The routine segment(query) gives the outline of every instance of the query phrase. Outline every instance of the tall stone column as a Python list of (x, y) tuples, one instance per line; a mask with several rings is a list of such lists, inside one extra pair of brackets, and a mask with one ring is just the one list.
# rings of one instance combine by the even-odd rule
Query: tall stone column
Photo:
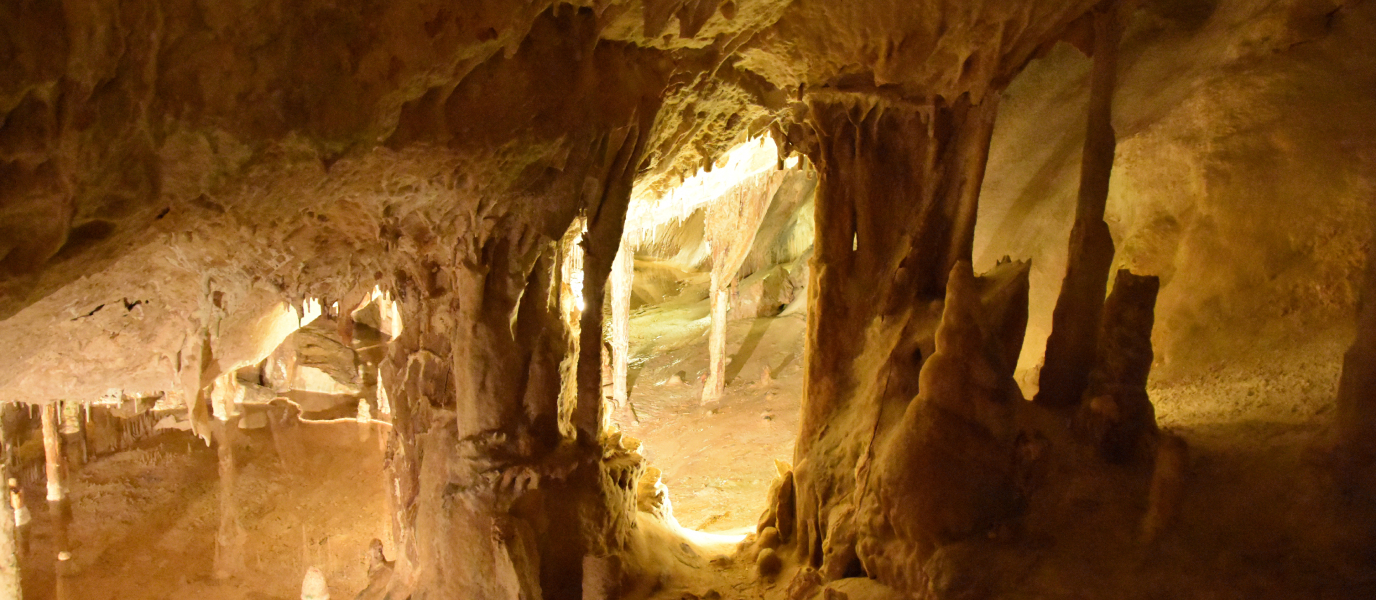
[(214, 576), (219, 579), (226, 579), (239, 573), (243, 567), (243, 554), (244, 536), (239, 517), (239, 506), (236, 496), (238, 472), (234, 446), (238, 431), (239, 415), (217, 415), (213, 436), (217, 451), (219, 483), (219, 523), (217, 527), (214, 567)]
[(626, 214), (635, 177), (648, 135), (649, 123), (639, 123), (619, 128), (608, 135), (594, 151), (602, 173), (598, 197), (585, 199), (586, 232), (583, 238), (583, 293), (584, 303), (579, 332), (579, 356), (577, 366), (578, 398), (572, 422), (585, 443), (594, 443), (607, 425), (607, 413), (603, 404), (601, 366), (604, 297), (613, 264), (620, 249)]
[[(15, 513), (10, 501), (8, 490), (0, 511), (0, 600), (22, 600), (20, 556), (20, 547), (18, 540)], [(0, 419), (0, 480), (8, 481), (11, 475), (10, 467), (12, 450), (8, 432), (3, 426), (3, 419)]]
[(1079, 405), (1089, 381), (1089, 373), (1095, 360), (1099, 327), (1114, 251), (1113, 241), (1107, 225), (1103, 220), (1116, 144), (1112, 121), (1112, 101), (1116, 78), (1118, 48), (1121, 26), (1116, 2), (1108, 1), (1095, 8), (1093, 15), (1094, 43), (1089, 107), (1075, 222), (1071, 232), (1066, 273), (1052, 318), (1052, 331), (1048, 338), (1035, 401), (1046, 406), (1063, 407)]
[[(573, 599), (582, 596), (585, 557), (610, 555), (631, 517), (621, 508), (619, 490), (633, 485), (634, 478), (607, 479), (602, 376), (603, 296), (621, 241), (626, 207), (636, 175), (649, 166), (641, 159), (673, 64), (653, 50), (598, 39), (604, 25), (593, 10), (548, 10), (538, 17), (517, 52), (477, 65), (457, 87), (406, 105), (391, 145), (402, 147), (414, 136), (430, 143), (421, 151), (446, 153), (463, 167), (426, 199), (398, 198), (398, 210), (382, 215), (378, 228), (387, 233), (387, 249), (376, 258), (380, 282), (398, 301), (403, 323), (380, 368), (395, 419), (386, 459), (394, 496), (397, 561), (388, 586), (390, 597), (514, 599), (520, 598)], [(569, 348), (555, 269), (560, 238), (582, 218), (583, 296), (577, 359), (565, 356)], [(561, 404), (561, 367), (576, 381), (576, 401)]]
[(58, 579), (59, 589), (65, 584), (64, 579), (68, 574), (71, 556), (68, 534), (71, 517), (71, 510), (67, 495), (68, 490), (66, 461), (59, 431), (60, 417), (59, 406), (55, 401), (42, 406), (41, 420), (45, 454), (45, 467), (47, 479), (47, 496), (49, 513), (53, 527), (53, 539), (56, 560), (55, 569)]
[(766, 213), (787, 172), (781, 169), (748, 177), (728, 192), (708, 205), (706, 231), (712, 257), (710, 288), (711, 321), (709, 335), (709, 368), (702, 398), (703, 403), (710, 403), (720, 400), (725, 386), (727, 328), (731, 293), (742, 265), (747, 257)]
[(617, 252), (612, 268), (610, 285), (611, 289), (611, 315), (610, 332), (612, 355), (612, 400), (623, 407), (628, 400), (629, 334), (630, 308), (634, 275), (634, 254), (624, 239)]
[(46, 488), (47, 492), (46, 497), (49, 502), (60, 502), (66, 500), (67, 488), (67, 468), (59, 428), (60, 419), (58, 403), (52, 402), (42, 406), (41, 421), (45, 455)]
[(710, 317), (708, 341), (709, 362), (701, 402), (705, 404), (715, 403), (723, 397), (725, 384), (727, 328), (729, 317), (729, 308), (733, 276), (722, 272), (714, 266), (710, 276), (709, 295)]
[[(815, 209), (816, 237), (810, 275), (804, 392), (792, 480), (794, 496), (781, 498), (776, 514), (795, 523), (778, 526), (803, 562), (838, 575), (852, 568), (856, 542), (855, 512), (874, 455), (917, 393), (921, 367), (936, 350), (935, 335), (949, 276), (957, 262), (968, 261), (977, 201), (999, 98), (994, 94), (975, 102), (968, 97), (914, 101), (883, 99), (861, 93), (819, 92), (810, 96), (811, 120), (819, 142), (811, 154), (819, 175)], [(990, 320), (989, 354), (996, 357), (996, 372), (1011, 371), (1007, 355), (1016, 356), (1025, 323), (1026, 265), (1007, 265), (1008, 276), (1002, 279), (1008, 306), (1023, 306), (1022, 320), (1013, 308)]]

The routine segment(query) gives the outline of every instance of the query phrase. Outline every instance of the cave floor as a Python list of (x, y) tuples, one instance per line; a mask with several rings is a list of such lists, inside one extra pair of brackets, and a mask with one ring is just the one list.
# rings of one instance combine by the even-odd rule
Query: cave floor
[(650, 465), (661, 469), (676, 517), (683, 526), (703, 532), (752, 532), (764, 505), (765, 493), (778, 472), (774, 460), (791, 462), (801, 400), (803, 345), (807, 318), (801, 312), (774, 317), (731, 321), (727, 331), (727, 384), (721, 401), (705, 406), (700, 401), (708, 364), (707, 331), (709, 323), (706, 301), (658, 304), (634, 312), (631, 321), (630, 406), (614, 413), (614, 420), (626, 434), (641, 440)]
[(42, 483), (24, 490), (33, 514), (30, 550), (23, 563), (25, 597), (71, 600), (207, 599), (265, 600), (299, 598), (302, 575), (309, 566), (321, 567), (336, 597), (353, 598), (366, 584), (367, 563), (364, 553), (371, 538), (381, 538), (386, 516), (382, 494), (379, 424), (368, 425), (365, 433), (356, 422), (304, 423), (284, 429), (277, 445), (267, 429), (240, 432), (236, 456), (239, 472), (237, 495), (244, 537), (244, 568), (227, 581), (214, 578), (215, 535), (219, 524), (219, 493), (216, 451), (185, 431), (166, 430), (142, 441), (137, 448), (100, 457), (73, 472), (70, 485), (72, 568), (59, 591), (54, 571), (53, 521), (44, 505)]

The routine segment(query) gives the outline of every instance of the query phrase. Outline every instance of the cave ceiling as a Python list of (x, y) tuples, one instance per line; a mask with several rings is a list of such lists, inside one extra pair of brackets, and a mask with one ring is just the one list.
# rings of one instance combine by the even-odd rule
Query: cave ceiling
[(1093, 5), (1091, 1), (740, 0), (396, 2), (133, 0), (68, 4), (20, 1), (0, 5), (0, 314), (7, 321), (1, 341), (16, 349), (0, 387), (29, 386), (32, 394), (90, 397), (101, 390), (67, 382), (47, 390), (32, 377), (35, 370), (83, 372), (85, 380), (130, 381), (133, 388), (156, 389), (198, 320), (213, 312), (264, 311), (270, 300), (338, 299), (387, 279), (394, 265), (378, 257), (403, 255), (444, 262), (474, 250), (474, 242), (508, 229), (554, 238), (579, 205), (559, 198), (577, 198), (611, 158), (610, 150), (634, 130), (645, 139), (635, 184), (663, 193), (749, 137), (773, 131), (790, 149), (812, 92), (837, 89), (872, 102), (921, 102), (967, 94), (976, 101), (1004, 84), (1041, 49), (1058, 38)]

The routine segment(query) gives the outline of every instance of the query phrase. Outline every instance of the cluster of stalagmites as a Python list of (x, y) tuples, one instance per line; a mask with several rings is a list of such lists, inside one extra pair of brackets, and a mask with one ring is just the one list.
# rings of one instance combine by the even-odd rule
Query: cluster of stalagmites
[[(799, 566), (788, 585), (789, 599), (845, 597), (844, 588), (876, 591), (875, 581), (892, 590), (950, 599), (990, 591), (976, 578), (961, 578), (959, 562), (971, 559), (960, 547), (1015, 541), (1031, 497), (1046, 485), (1047, 466), (1059, 455), (1091, 454), (1101, 461), (1135, 466), (1134, 474), (1154, 472), (1145, 514), (1137, 525), (1146, 544), (1168, 524), (1178, 506), (1185, 448), (1179, 438), (1158, 431), (1145, 387), (1152, 356), (1150, 338), (1157, 279), (1119, 271), (1098, 331), (1098, 358), (1090, 376), (1090, 385), (1076, 409), (1049, 408), (1025, 401), (1013, 379), (1011, 366), (1019, 348), (1008, 343), (1022, 338), (1021, 324), (997, 321), (1011, 302), (1026, 302), (1027, 263), (1003, 263), (991, 274), (976, 279), (968, 263), (960, 262), (951, 271), (935, 334), (935, 351), (920, 368), (920, 390), (888, 428), (851, 434), (871, 438), (854, 470), (856, 487), (822, 500), (821, 523), (808, 523), (809, 515), (799, 514), (795, 471), (782, 464), (753, 537), (742, 544), (742, 558), (753, 561), (759, 578), (772, 579), (784, 570), (785, 562)], [(808, 527), (822, 534), (817, 541), (800, 538)]]

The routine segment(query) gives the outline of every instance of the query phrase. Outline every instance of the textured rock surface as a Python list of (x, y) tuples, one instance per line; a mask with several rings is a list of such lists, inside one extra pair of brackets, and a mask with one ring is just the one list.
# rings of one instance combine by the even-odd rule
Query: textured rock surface
[[(956, 1), (475, 0), (459, 7), (408, 0), (343, 7), (326, 2), (126, 1), (79, 4), (7, 3), (0, 17), (0, 346), (12, 352), (0, 367), (0, 401), (180, 396), (199, 435), (209, 435), (212, 384), (266, 358), (301, 321), (308, 298), (349, 308), (375, 288), (395, 298), (403, 323), (381, 364), (382, 391), (394, 410), (386, 470), (397, 561), (375, 583), (395, 597), (566, 598), (654, 587), (666, 573), (646, 555), (697, 567), (704, 561), (669, 526), (668, 503), (638, 489), (644, 461), (604, 430), (600, 369), (603, 294), (636, 185), (658, 196), (747, 137), (769, 132), (787, 152), (803, 151), (817, 168), (806, 390), (795, 467), (782, 476), (761, 527), (778, 530), (780, 570), (800, 561), (797, 594), (844, 594), (827, 581), (866, 574), (892, 587), (956, 597), (1020, 581), (971, 576), (983, 556), (997, 574), (1032, 572), (996, 525), (1027, 501), (1030, 527), (1050, 539), (1080, 522), (1082, 502), (1105, 500), (1092, 519), (1138, 524), (1153, 539), (1184, 513), (1184, 445), (1160, 443), (1144, 522), (1145, 474), (1110, 470), (1067, 436), (1062, 421), (1014, 402), (1013, 356), (1034, 364), (1060, 273), (1078, 128), (1085, 62), (1055, 40), (1076, 37), (1094, 1)], [(1376, 24), (1370, 2), (1221, 0), (1206, 3), (1152, 2), (1126, 29), (1116, 119), (1122, 142), (1104, 219), (1122, 249), (1117, 264), (1162, 277), (1157, 361), (1185, 365), (1239, 342), (1219, 333), (1189, 344), (1199, 331), (1292, 328), (1351, 309), (1354, 257), (1360, 256), (1373, 157), (1370, 40)], [(1103, 362), (1105, 379), (1137, 384), (1146, 375), (1138, 318), (1120, 363)], [(1109, 424), (1148, 425), (1143, 396), (1088, 405)], [(584, 309), (573, 310), (572, 283), (560, 267), (579, 245)], [(967, 264), (1005, 255), (1036, 258), (1034, 265), (1001, 263), (978, 282)], [(1080, 540), (1042, 566), (1079, 565)], [(219, 458), (230, 490), (235, 456), (225, 443)], [(355, 378), (331, 358), (332, 382)], [(270, 428), (295, 411), (275, 403)], [(233, 557), (233, 527), (224, 528), (226, 560)]]
[(918, 590), (927, 588), (922, 567), (939, 547), (989, 531), (1001, 520), (1014, 515), (1017, 509), (1012, 446), (1016, 435), (1014, 414), (1021, 399), (1009, 368), (990, 363), (978, 314), (981, 309), (977, 288), (968, 263), (958, 263), (951, 273), (933, 355), (922, 365), (919, 395), (909, 403), (889, 438), (875, 453), (867, 487), (860, 495), (856, 518), (860, 536), (855, 551), (867, 574), (897, 589)]
[[(1157, 378), (1166, 382), (1243, 353), (1259, 344), (1281, 344), (1351, 320), (1367, 237), (1376, 133), (1368, 116), (1375, 113), (1376, 59), (1353, 48), (1376, 33), (1376, 12), (1369, 3), (1298, 0), (1272, 3), (1220, 0), (1216, 2), (1146, 2), (1129, 22), (1123, 38), (1113, 119), (1118, 141), (1105, 218), (1119, 251), (1112, 267), (1161, 276), (1161, 288), (1154, 335)], [(1065, 236), (1072, 226), (1078, 178), (1091, 61), (1064, 43), (1029, 65), (1004, 96), (991, 147), (990, 176), (985, 183), (975, 255), (977, 271), (1006, 255), (1033, 259), (1031, 317), (1020, 368), (1034, 371), (1044, 349), (1059, 283), (1066, 271)]]
[(326, 394), (349, 395), (361, 392), (361, 381), (357, 366), (357, 358), (353, 350), (342, 343), (333, 335), (334, 323), (328, 323), (329, 332), (314, 325), (303, 328), (289, 335), (264, 363), (263, 383), (279, 393), (285, 393), (293, 390)]
[(1156, 277), (1136, 275), (1122, 268), (1116, 275), (1112, 292), (1104, 304), (1094, 367), (1088, 372), (1088, 384), (1077, 416), (1082, 426), (1107, 459), (1117, 463), (1151, 456), (1152, 435), (1157, 431), (1155, 411), (1147, 394), (1147, 383), (1153, 357), (1151, 334), (1159, 282)]

